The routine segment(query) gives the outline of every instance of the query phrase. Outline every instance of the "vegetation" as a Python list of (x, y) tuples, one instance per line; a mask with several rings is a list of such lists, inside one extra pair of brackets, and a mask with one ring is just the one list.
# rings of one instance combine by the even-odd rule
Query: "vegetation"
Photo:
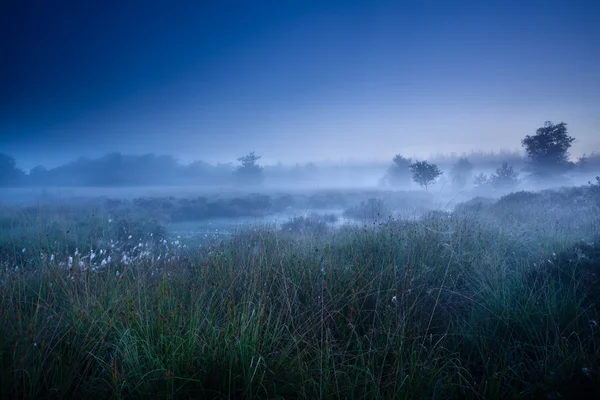
[(411, 173), (410, 166), (412, 162), (411, 158), (406, 158), (399, 154), (397, 154), (393, 159), (393, 163), (388, 169), (386, 173), (386, 179), (389, 184), (394, 187), (400, 187), (409, 185), (411, 180)]
[(520, 169), (525, 165), (527, 160), (520, 150), (513, 150), (485, 151), (480, 150), (476, 150), (460, 155), (455, 153), (447, 154), (435, 154), (427, 160), (441, 167), (450, 169), (460, 158), (466, 158), (473, 164), (476, 169), (482, 169), (487, 170), (499, 164), (504, 161), (509, 161), (509, 163)]
[[(215, 186), (257, 185), (267, 181), (272, 185), (306, 184), (316, 186), (320, 180), (339, 181), (340, 171), (344, 170), (344, 181), (356, 182), (353, 178), (358, 171), (364, 173), (372, 168), (380, 174), (385, 167), (376, 163), (360, 165), (316, 165), (312, 163), (285, 166), (281, 164), (260, 166), (256, 163), (261, 157), (252, 152), (237, 159), (241, 164), (236, 167), (231, 163), (213, 165), (202, 161), (183, 164), (171, 156), (150, 154), (136, 156), (111, 153), (96, 159), (79, 158), (71, 162), (52, 168), (39, 165), (26, 172), (18, 168), (14, 158), (0, 153), (0, 187), (39, 186), (47, 187), (66, 186), (100, 187), (157, 186)], [(575, 139), (567, 134), (567, 124), (563, 122), (556, 124), (548, 121), (532, 135), (528, 135), (520, 142), (526, 151), (527, 157), (518, 151), (483, 152), (476, 151), (460, 156), (456, 154), (432, 156), (426, 163), (448, 170), (454, 191), (461, 191), (471, 182), (477, 181), (475, 188), (485, 186), (481, 175), (474, 179), (474, 172), (486, 174), (501, 162), (507, 162), (516, 171), (529, 171), (534, 180), (547, 183), (566, 183), (564, 174), (569, 170), (586, 180), (600, 170), (600, 155), (595, 152), (582, 156), (575, 162), (570, 162), (568, 151)], [(415, 173), (410, 165), (419, 165), (398, 153), (385, 172), (381, 184), (397, 189), (408, 186)], [(423, 181), (419, 176), (419, 184), (426, 188), (436, 179)]]
[(0, 292), (0, 389), (2, 398), (259, 398), (571, 398), (600, 395), (600, 303), (598, 282), (600, 259), (600, 198), (595, 184), (557, 191), (512, 193), (497, 200), (474, 199), (457, 207), (454, 213), (437, 212), (413, 221), (390, 219), (366, 226), (350, 225), (333, 230), (331, 217), (307, 217), (315, 222), (292, 220), (281, 228), (255, 226), (224, 239), (207, 239), (199, 244), (170, 236), (148, 212), (114, 204), (112, 208), (38, 205), (27, 209), (2, 208)]
[(457, 190), (461, 190), (465, 187), (467, 183), (471, 181), (473, 174), (473, 164), (465, 157), (460, 157), (457, 161), (452, 167), (450, 174), (451, 176), (453, 187)]
[(514, 168), (505, 161), (501, 164), (503, 165), (497, 169), (495, 174), (490, 175), (489, 183), (494, 187), (500, 189), (510, 189), (515, 187), (519, 183), (518, 176), (519, 175), (514, 169)]
[(483, 173), (478, 173), (480, 174), (475, 175), (473, 179), (473, 183), (476, 188), (480, 188), (484, 187), (489, 183), (489, 179), (487, 175)]
[(235, 173), (237, 177), (238, 182), (242, 184), (247, 184), (254, 185), (262, 183), (263, 179), (262, 173), (263, 169), (256, 163), (261, 157), (255, 155), (255, 152), (252, 152), (247, 155), (236, 159), (242, 164), (236, 169)]
[(19, 184), (23, 181), (24, 175), (23, 171), (16, 167), (16, 162), (14, 158), (0, 152), (0, 187), (5, 186), (14, 186)]
[(578, 158), (577, 162), (575, 164), (576, 170), (583, 173), (596, 172), (600, 171), (600, 153), (594, 152), (590, 154), (585, 154)]
[(427, 190), (429, 185), (433, 184), (438, 177), (443, 174), (435, 164), (431, 164), (426, 161), (416, 161), (410, 165), (410, 167), (414, 181)]
[(343, 215), (348, 218), (359, 220), (365, 224), (385, 220), (392, 216), (392, 211), (381, 199), (369, 198), (367, 201), (363, 201), (358, 205), (349, 208), (344, 211)]
[(565, 172), (570, 166), (568, 150), (576, 139), (568, 135), (567, 130), (566, 123), (553, 124), (549, 121), (546, 121), (544, 127), (539, 128), (533, 136), (528, 135), (522, 140), (522, 144), (525, 148), (530, 159), (530, 167), (534, 176), (539, 179), (545, 179), (555, 177)]

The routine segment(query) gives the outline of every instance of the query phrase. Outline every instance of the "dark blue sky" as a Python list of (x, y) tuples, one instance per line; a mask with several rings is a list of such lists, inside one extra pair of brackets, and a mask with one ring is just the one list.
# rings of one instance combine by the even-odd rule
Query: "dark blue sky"
[(171, 153), (185, 161), (196, 159), (228, 162), (253, 149), (268, 162), (301, 162), (310, 160), (389, 159), (396, 153), (424, 157), (432, 153), (520, 147), (520, 140), (548, 120), (568, 122), (571, 134), (577, 138), (573, 155), (600, 149), (600, 6), (596, 1), (427, 1), (195, 1), (191, 2), (5, 0), (0, 3), (0, 152), (12, 154), (26, 169), (38, 164), (51, 165), (80, 156), (96, 156), (110, 151)]

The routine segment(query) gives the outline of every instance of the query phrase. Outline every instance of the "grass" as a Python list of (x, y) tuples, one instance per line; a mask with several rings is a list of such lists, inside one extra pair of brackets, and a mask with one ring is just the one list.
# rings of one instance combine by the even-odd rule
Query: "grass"
[[(0, 243), (3, 267), (0, 273), (0, 397), (28, 399), (41, 398), (361, 398), (575, 398), (585, 392), (597, 396), (600, 380), (600, 307), (596, 274), (600, 273), (600, 227), (595, 192), (574, 190), (569, 195), (584, 199), (578, 202), (549, 193), (508, 197), (475, 208), (463, 207), (452, 214), (438, 212), (414, 221), (390, 220), (373, 224), (330, 229), (318, 223), (316, 234), (264, 227), (245, 230), (225, 240), (193, 245), (168, 237), (159, 229), (148, 231), (147, 221), (131, 217), (131, 213), (104, 215), (75, 229), (72, 238), (58, 235), (43, 243), (51, 213), (38, 212), (35, 229), (23, 234), (24, 217), (5, 210), (5, 217), (17, 222), (4, 226)], [(560, 204), (560, 212), (550, 213), (539, 204)], [(127, 233), (111, 227), (129, 221)], [(25, 253), (18, 241), (27, 239)]]

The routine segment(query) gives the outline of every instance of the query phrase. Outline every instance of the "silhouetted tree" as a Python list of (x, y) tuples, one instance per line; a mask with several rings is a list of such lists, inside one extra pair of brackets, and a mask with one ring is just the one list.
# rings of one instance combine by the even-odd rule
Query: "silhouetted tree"
[(528, 135), (522, 140), (522, 144), (525, 148), (530, 160), (530, 169), (534, 176), (541, 179), (551, 177), (564, 172), (571, 166), (568, 158), (569, 154), (568, 151), (575, 139), (567, 134), (567, 130), (566, 123), (562, 122), (556, 125), (549, 121), (546, 121), (544, 127), (537, 129), (536, 134), (532, 136)]
[(514, 169), (507, 161), (503, 162), (501, 167), (496, 170), (496, 173), (491, 175), (490, 179), (490, 183), (496, 188), (503, 189), (512, 188), (518, 184), (518, 173)]
[(398, 154), (392, 159), (393, 163), (387, 170), (385, 178), (390, 185), (395, 186), (399, 186), (406, 185), (410, 183), (411, 175), (410, 166), (412, 161), (410, 158), (406, 158), (399, 154)]
[(431, 164), (426, 161), (416, 161), (409, 166), (413, 176), (413, 180), (421, 186), (428, 190), (428, 186), (434, 183), (437, 178), (443, 174), (435, 164)]
[(258, 184), (262, 183), (263, 177), (263, 168), (257, 165), (257, 161), (262, 157), (260, 156), (256, 156), (254, 151), (247, 155), (236, 159), (242, 164), (234, 171), (240, 183), (247, 184)]
[(473, 172), (473, 166), (471, 162), (465, 157), (460, 157), (457, 161), (452, 167), (450, 173), (453, 185), (456, 189), (460, 190), (471, 180)]
[(23, 171), (16, 167), (16, 162), (14, 158), (5, 154), (0, 153), (0, 186), (16, 186), (23, 183), (24, 173)]

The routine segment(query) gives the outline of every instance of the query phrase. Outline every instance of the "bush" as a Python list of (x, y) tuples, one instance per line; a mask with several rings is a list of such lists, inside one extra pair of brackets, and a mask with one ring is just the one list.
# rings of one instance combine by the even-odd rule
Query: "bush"
[(332, 214), (322, 215), (312, 214), (309, 216), (298, 216), (290, 218), (288, 221), (282, 224), (281, 230), (285, 232), (290, 232), (298, 234), (305, 234), (319, 236), (323, 235), (329, 231), (329, 226), (328, 224), (337, 222), (337, 217)]

